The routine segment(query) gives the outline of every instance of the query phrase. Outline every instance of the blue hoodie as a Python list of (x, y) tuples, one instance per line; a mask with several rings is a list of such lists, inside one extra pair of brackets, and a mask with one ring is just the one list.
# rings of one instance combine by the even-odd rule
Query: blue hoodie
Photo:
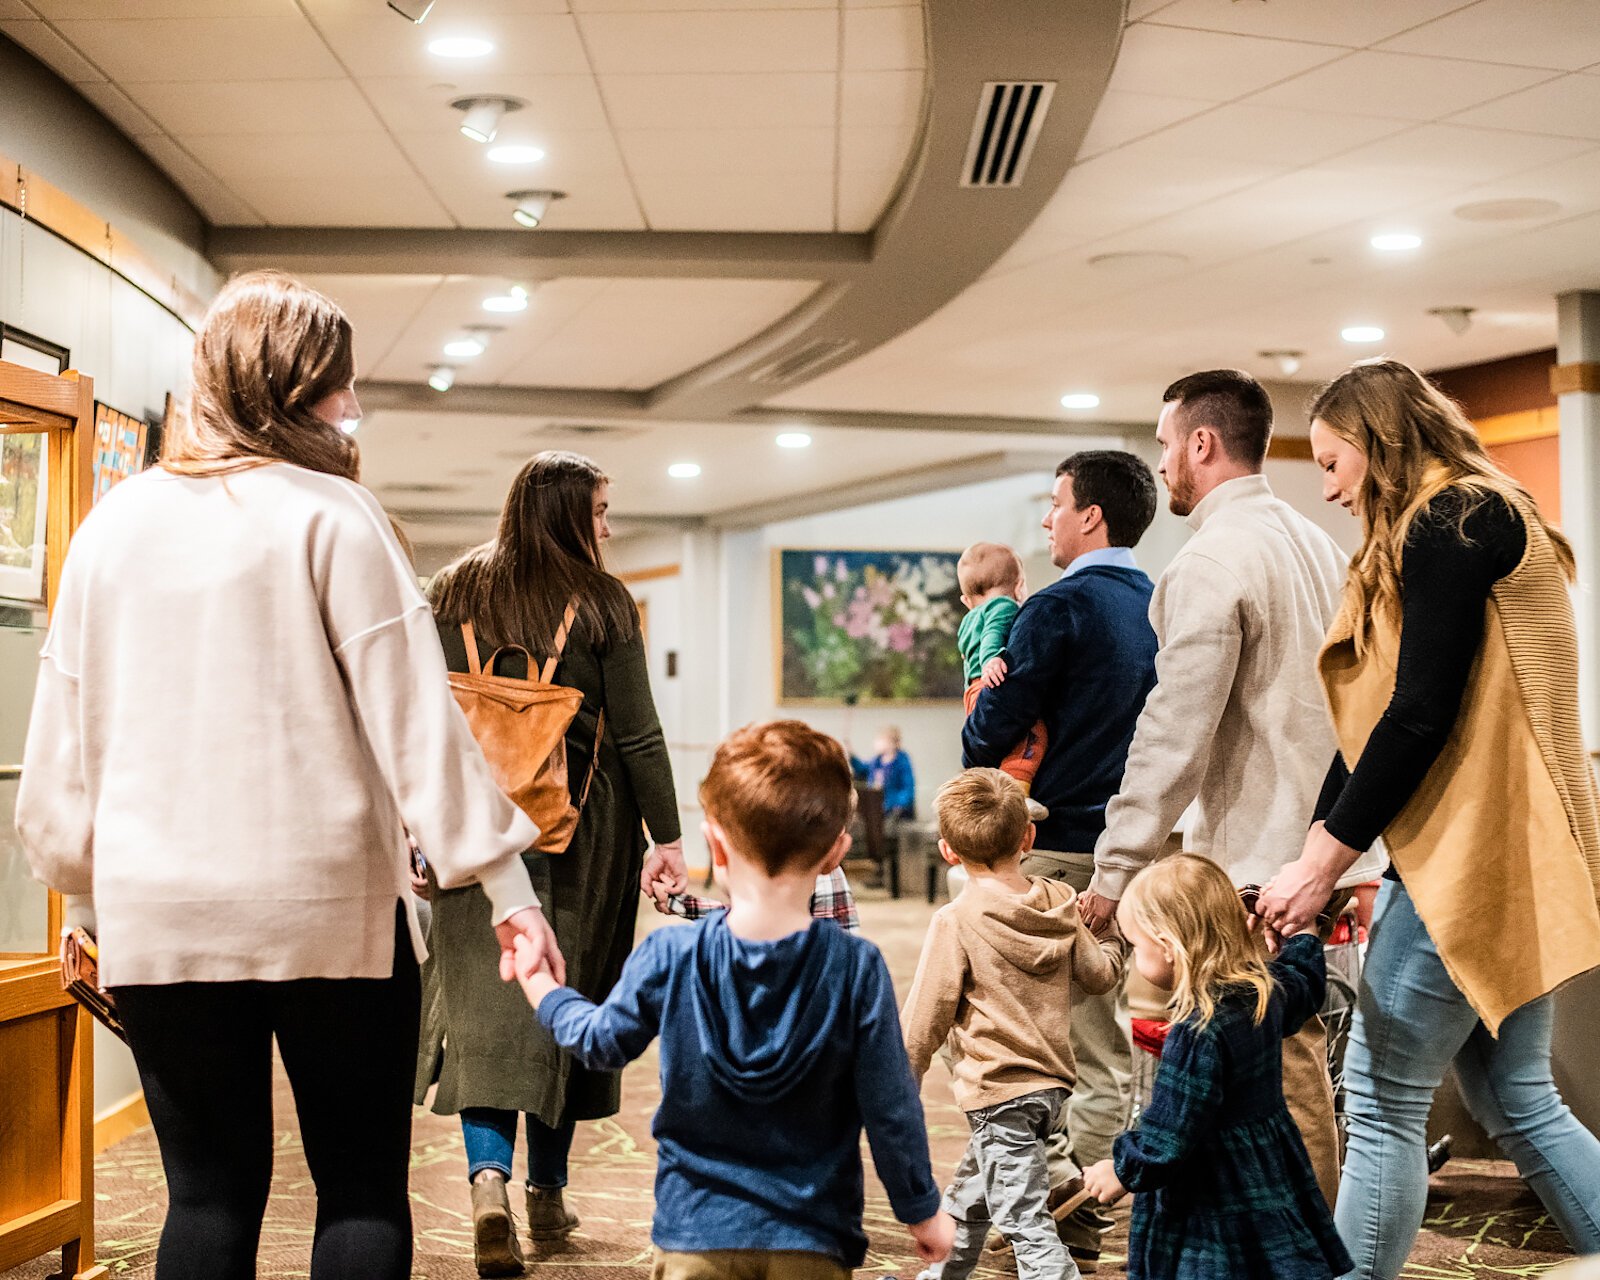
[(615, 1071), (639, 1056), (659, 1034), (662, 1101), (652, 1124), (659, 1151), (652, 1242), (674, 1253), (744, 1249), (818, 1251), (854, 1268), (864, 1261), (862, 1127), (898, 1220), (915, 1223), (937, 1212), (940, 1196), (932, 1177), (923, 1112), (902, 1039), (891, 980), (878, 948), (829, 921), (815, 921), (808, 930), (769, 942), (744, 941), (728, 931), (727, 913), (719, 912), (694, 926), (657, 929), (629, 958), (616, 988), (599, 1007), (567, 987), (549, 994), (537, 1014), (559, 1044), (589, 1069)]

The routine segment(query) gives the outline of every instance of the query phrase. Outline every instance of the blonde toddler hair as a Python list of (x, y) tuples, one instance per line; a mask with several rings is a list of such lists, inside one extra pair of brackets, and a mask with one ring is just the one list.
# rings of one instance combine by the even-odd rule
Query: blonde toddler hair
[(1173, 950), (1175, 977), (1172, 1019), (1177, 1022), (1194, 1014), (1201, 1027), (1213, 1018), (1217, 1003), (1229, 988), (1249, 987), (1256, 993), (1255, 1023), (1259, 1025), (1267, 1013), (1273, 984), (1262, 939), (1249, 929), (1246, 912), (1230, 879), (1216, 863), (1194, 854), (1177, 854), (1157, 862), (1135, 876), (1122, 900), (1120, 910), (1127, 913), (1136, 927)]
[(1024, 569), (1021, 558), (1015, 550), (1006, 545), (990, 542), (979, 542), (970, 546), (962, 553), (957, 566), (958, 583), (962, 593), (975, 599), (991, 589), (1001, 588), (1014, 591), (1021, 585)]
[(1026, 797), (1016, 781), (996, 768), (971, 768), (942, 784), (933, 801), (940, 835), (962, 860), (989, 867), (1019, 852), (1029, 823)]

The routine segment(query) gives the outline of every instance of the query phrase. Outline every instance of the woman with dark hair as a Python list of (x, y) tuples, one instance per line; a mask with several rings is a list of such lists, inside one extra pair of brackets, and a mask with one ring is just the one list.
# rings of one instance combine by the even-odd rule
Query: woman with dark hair
[(1258, 914), (1285, 933), (1304, 927), (1329, 899), (1338, 878), (1381, 833), (1394, 862), (1379, 901), (1345, 1067), (1349, 1122), (1347, 1157), (1335, 1220), (1362, 1280), (1398, 1276), (1423, 1219), (1427, 1178), (1425, 1129), (1434, 1092), (1452, 1063), (1469, 1109), (1516, 1165), (1576, 1250), (1600, 1253), (1600, 1142), (1566, 1109), (1551, 1076), (1552, 990), (1600, 964), (1600, 830), (1595, 787), (1579, 726), (1577, 643), (1569, 588), (1575, 566), (1570, 546), (1544, 521), (1530, 495), (1491, 461), (1461, 409), (1404, 363), (1380, 359), (1355, 365), (1320, 391), (1312, 406), (1311, 443), (1329, 499), (1360, 518), (1364, 539), (1319, 663), (1340, 744), (1302, 854), (1259, 898)]
[(72, 897), (69, 920), (97, 931), (103, 980), (121, 1012), (161, 1151), (170, 1203), (156, 1262), (161, 1280), (244, 1280), (252, 1276), (273, 1163), (272, 1044), (275, 1037), (293, 1091), (318, 1204), (310, 1274), (316, 1280), (408, 1277), (413, 1246), (409, 1206), (410, 1062), (419, 1020), (418, 963), (423, 948), (410, 902), (405, 826), (416, 832), (445, 884), (477, 883), (490, 903), (480, 922), (490, 969), (519, 933), (560, 964), (519, 855), (536, 829), (499, 791), (451, 696), (430, 613), (381, 507), (356, 481), (356, 449), (340, 424), (359, 415), (350, 324), (333, 302), (278, 272), (255, 272), (232, 280), (210, 309), (195, 344), (191, 411), (165, 442), (161, 466), (126, 481), (99, 502), (73, 538), (42, 659), (16, 815), (35, 876)]
[[(638, 612), (624, 585), (604, 570), (601, 545), (608, 536), (609, 480), (590, 459), (552, 450), (532, 457), (511, 485), (496, 537), (441, 571), (429, 588), (449, 668), (469, 670), (462, 625), (470, 622), (483, 664), (504, 645), (523, 648), (537, 666), (560, 647), (554, 680), (585, 695), (565, 740), (574, 805), (578, 804), (591, 759), (598, 762), (569, 848), (557, 855), (528, 852), (524, 859), (567, 961), (567, 983), (592, 1000), (605, 1000), (632, 948), (640, 888), (661, 901), (686, 888), (677, 803), (667, 750), (651, 694)], [(533, 1240), (562, 1240), (578, 1223), (562, 1199), (575, 1122), (613, 1116), (620, 1105), (620, 1075), (577, 1067), (531, 1016), (519, 991), (498, 981), (483, 927), (489, 903), (475, 887), (438, 894), (434, 901), (431, 988), (419, 1059), (417, 1102), (437, 1077), (434, 1111), (461, 1114), (473, 1202), (475, 1255), (480, 1275), (515, 1275), (524, 1270), (507, 1194), (519, 1114), (525, 1116), (529, 1169), (525, 1204)], [(502, 658), (495, 671), (502, 676), (527, 677), (521, 657)], [(555, 639), (573, 607), (575, 612), (564, 648)], [(656, 847), (647, 861), (645, 825)]]

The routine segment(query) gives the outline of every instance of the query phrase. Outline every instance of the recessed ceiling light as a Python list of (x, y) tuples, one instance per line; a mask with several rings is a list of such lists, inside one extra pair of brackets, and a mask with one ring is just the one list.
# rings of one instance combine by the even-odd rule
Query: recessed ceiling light
[(508, 165), (533, 164), (540, 162), (546, 157), (545, 151), (537, 146), (517, 144), (505, 144), (491, 148), (486, 154), (491, 162)]
[(454, 59), (466, 59), (482, 57), (492, 53), (495, 47), (490, 40), (474, 37), (441, 37), (430, 42), (428, 46), (429, 52), (440, 57)]
[(528, 305), (528, 295), (526, 291), (513, 290), (503, 295), (492, 296), (484, 299), (481, 305), (485, 311), (497, 313), (514, 313), (526, 310)]
[(1384, 252), (1400, 252), (1419, 248), (1422, 242), (1421, 237), (1412, 233), (1396, 232), (1376, 234), (1370, 238), (1372, 248)]
[(486, 348), (484, 341), (478, 338), (470, 337), (447, 342), (443, 348), (444, 354), (454, 358), (472, 358), (482, 354)]
[(801, 449), (811, 446), (812, 438), (809, 434), (802, 432), (786, 432), (779, 434), (774, 441), (779, 447), (787, 449)]
[(523, 190), (506, 193), (506, 198), (514, 202), (512, 217), (521, 226), (532, 229), (541, 225), (552, 202), (565, 198), (565, 192), (549, 190)]
[(507, 113), (521, 109), (526, 104), (518, 99), (499, 95), (466, 97), (454, 100), (450, 105), (455, 109), (464, 113), (459, 130), (472, 141), (487, 143), (494, 141), (502, 117)]
[(1385, 336), (1385, 332), (1381, 327), (1366, 325), (1347, 326), (1341, 330), (1341, 336), (1344, 341), (1355, 344), (1364, 344), (1382, 341)]
[(672, 463), (668, 468), (668, 473), (670, 477), (682, 479), (686, 479), (698, 477), (703, 469), (697, 463), (688, 462)]
[(354, 434), (360, 424), (361, 419), (346, 419), (341, 424), (342, 430), (347, 434)]
[(449, 391), (453, 385), (455, 377), (455, 371), (453, 367), (446, 365), (440, 365), (433, 368), (428, 379), (428, 385), (433, 389), (439, 392)]
[(1063, 408), (1072, 409), (1090, 409), (1098, 407), (1101, 401), (1097, 394), (1089, 393), (1068, 393), (1061, 397), (1060, 402)]

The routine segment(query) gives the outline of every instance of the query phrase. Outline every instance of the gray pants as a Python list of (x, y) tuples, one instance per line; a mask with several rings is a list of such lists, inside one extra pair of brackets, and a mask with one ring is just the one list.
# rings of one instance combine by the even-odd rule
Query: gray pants
[(1047, 1206), (1049, 1184), (1044, 1143), (1065, 1110), (1068, 1093), (1063, 1087), (1043, 1090), (966, 1114), (973, 1133), (942, 1206), (957, 1221), (954, 1243), (948, 1259), (922, 1273), (918, 1280), (966, 1280), (978, 1264), (992, 1223), (1013, 1246), (1019, 1280), (1074, 1280), (1080, 1273), (1058, 1236)]

